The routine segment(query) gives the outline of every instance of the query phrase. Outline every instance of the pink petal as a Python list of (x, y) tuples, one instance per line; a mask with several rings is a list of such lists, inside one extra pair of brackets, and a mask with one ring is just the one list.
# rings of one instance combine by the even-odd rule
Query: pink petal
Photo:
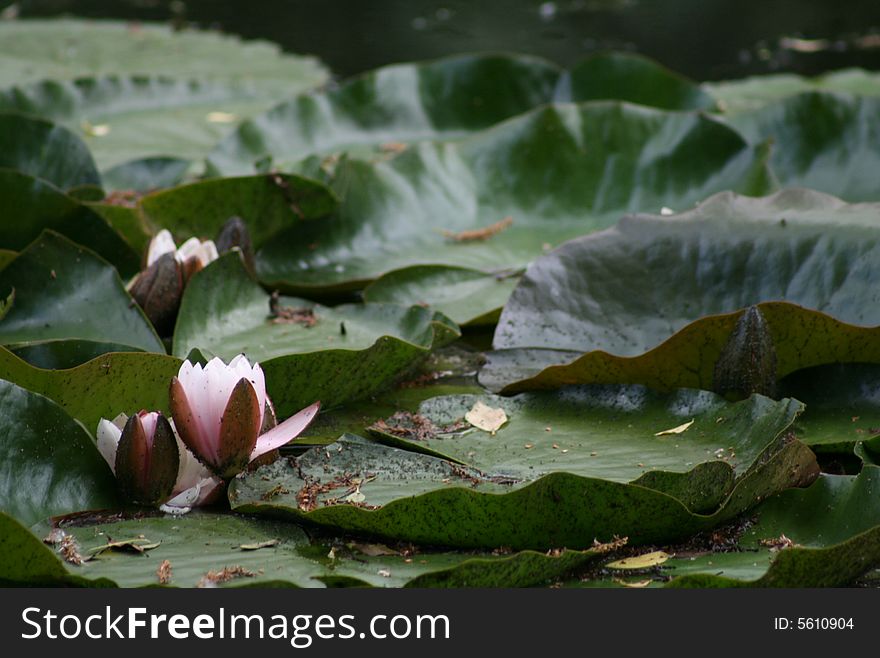
[(209, 465), (216, 465), (216, 453), (217, 439), (212, 443), (211, 439), (204, 431), (197, 417), (192, 401), (183, 385), (178, 378), (174, 377), (170, 387), (170, 404), (178, 436), (189, 449), (205, 463)]
[(290, 442), (303, 432), (314, 419), (320, 409), (320, 402), (316, 402), (260, 436), (250, 457), (251, 461)]
[(148, 448), (152, 448), (158, 417), (158, 412), (150, 412), (142, 411), (138, 413), (144, 430)]

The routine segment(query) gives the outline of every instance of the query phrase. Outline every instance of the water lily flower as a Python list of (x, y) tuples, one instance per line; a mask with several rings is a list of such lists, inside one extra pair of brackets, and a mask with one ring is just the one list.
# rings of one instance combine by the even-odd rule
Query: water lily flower
[(170, 386), (170, 406), (177, 430), (182, 441), (202, 463), (221, 478), (228, 479), (243, 471), (250, 462), (290, 442), (308, 427), (320, 409), (320, 402), (316, 402), (271, 429), (262, 432), (269, 400), (266, 391), (264, 372), (257, 362), (252, 366), (244, 355), (237, 355), (228, 365), (218, 358), (212, 359), (205, 367), (185, 361)]
[[(196, 459), (182, 443), (176, 433), (173, 423), (157, 412), (143, 411), (129, 418), (124, 414), (119, 415), (112, 421), (100, 419), (97, 430), (97, 447), (117, 477), (124, 495), (134, 502), (151, 505), (160, 503), (163, 510), (174, 513), (186, 513), (192, 507), (207, 504), (216, 496), (222, 483)], [(139, 436), (136, 426), (138, 421), (143, 429), (144, 442), (149, 436), (152, 440), (151, 460), (146, 465), (143, 458), (131, 459), (132, 454), (139, 455), (133, 448), (139, 442), (127, 439), (126, 430), (131, 424), (130, 435)], [(157, 473), (156, 468), (157, 462), (156, 439), (157, 429), (165, 452), (158, 456), (165, 466)], [(177, 455), (172, 456), (165, 441), (170, 429)], [(133, 473), (137, 487), (133, 492), (127, 483)]]
[(195, 237), (190, 238), (178, 248), (175, 243), (171, 234), (167, 229), (161, 229), (151, 241), (147, 251), (146, 267), (148, 268), (166, 253), (171, 253), (182, 266), (193, 261), (195, 271), (203, 268), (219, 257), (217, 248), (212, 240), (202, 241)]

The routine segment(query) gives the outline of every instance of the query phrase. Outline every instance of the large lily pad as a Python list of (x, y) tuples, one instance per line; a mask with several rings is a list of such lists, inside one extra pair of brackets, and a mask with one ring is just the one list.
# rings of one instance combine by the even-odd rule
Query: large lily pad
[(610, 224), (626, 211), (686, 208), (716, 191), (730, 188), (749, 194), (764, 194), (769, 188), (764, 149), (748, 147), (740, 136), (716, 120), (700, 114), (670, 113), (610, 101), (577, 105), (560, 105), (543, 108), (456, 143), (420, 144), (384, 163), (350, 159), (338, 163), (331, 184), (343, 203), (328, 221), (298, 226), (266, 245), (256, 256), (260, 280), (294, 293), (317, 288), (355, 288), (389, 270), (420, 264), (440, 264), (486, 269), (522, 267), (552, 245)]
[(143, 409), (170, 412), (168, 394), (171, 379), (179, 370), (181, 360), (162, 354), (129, 352), (105, 354), (74, 368), (62, 370), (44, 370), (29, 364), (4, 348), (0, 348), (0, 377), (53, 400), (90, 432), (94, 432), (101, 417), (111, 419), (122, 412), (131, 414)]
[(729, 122), (755, 143), (771, 139), (774, 143), (770, 163), (782, 186), (806, 187), (836, 195), (849, 201), (875, 201), (880, 199), (880, 184), (872, 173), (880, 166), (880, 98), (821, 92), (808, 92), (784, 99), (750, 112), (742, 112), (731, 117)]
[(90, 438), (79, 425), (53, 401), (4, 380), (0, 380), (0, 471), (0, 510), (11, 515), (26, 524), (32, 524), (46, 516), (117, 505), (115, 479)]
[(268, 112), (243, 123), (230, 137), (218, 145), (209, 158), (209, 170), (218, 175), (253, 173), (255, 164), (269, 162), (283, 169), (310, 155), (349, 151), (389, 150), (405, 143), (461, 137), (547, 103), (607, 99), (622, 100), (673, 110), (704, 109), (714, 105), (714, 100), (697, 85), (650, 60), (630, 54), (616, 53), (591, 56), (566, 73), (548, 62), (530, 56), (497, 54), (459, 55), (434, 61), (387, 66), (358, 76), (329, 91), (311, 92), (277, 105)]
[[(80, 565), (63, 562), (31, 533), (0, 512), (0, 559), (1, 565), (15, 564), (17, 569), (0, 569), (0, 580), (6, 584), (156, 586), (301, 586), (455, 587), (529, 586), (545, 583), (600, 556), (598, 551), (565, 551), (552, 556), (530, 551), (504, 556), (419, 552), (406, 557), (386, 546), (323, 538), (312, 539), (297, 525), (241, 516), (198, 512), (182, 518), (151, 515), (97, 514), (58, 520), (54, 534), (62, 532), (74, 539), (81, 555), (92, 558)], [(103, 549), (112, 541), (147, 547), (142, 553), (133, 548)], [(209, 571), (218, 573), (231, 568), (233, 577), (224, 583), (221, 578), (210, 579)], [(50, 537), (52, 529), (46, 524), (39, 524), (33, 531)], [(159, 582), (159, 566), (167, 559), (166, 582)]]
[(49, 340), (72, 339), (127, 345), (143, 350), (164, 352), (163, 344), (142, 312), (132, 301), (114, 268), (94, 254), (54, 232), (46, 231), (0, 272), (0, 290), (15, 290), (15, 298), (11, 308), (0, 321), (0, 342), (5, 345), (40, 342)]
[(488, 273), (470, 268), (424, 265), (392, 271), (380, 277), (364, 290), (364, 301), (429, 305), (461, 325), (496, 324), (501, 309), (517, 283), (519, 271)]
[(797, 398), (806, 404), (806, 411), (797, 421), (797, 433), (800, 439), (816, 452), (850, 454), (857, 445), (866, 443), (871, 447), (879, 441), (875, 438), (880, 434), (880, 364), (837, 364), (810, 368), (793, 373), (780, 382), (780, 391), (785, 395)]
[(587, 547), (594, 539), (609, 540), (616, 535), (629, 537), (631, 543), (655, 543), (684, 537), (738, 515), (764, 497), (785, 488), (810, 482), (818, 471), (812, 452), (796, 441), (789, 442), (761, 460), (752, 471), (745, 475), (714, 514), (698, 516), (672, 495), (637, 484), (627, 484), (557, 472), (527, 483), (496, 477), (428, 455), (378, 445), (347, 435), (329, 446), (313, 448), (293, 461), (281, 460), (232, 482), (229, 492), (230, 504), (239, 511), (302, 519), (334, 528), (436, 545), (546, 549), (554, 547)]
[(62, 189), (86, 185), (96, 185), (101, 182), (88, 148), (79, 138), (67, 129), (44, 120), (12, 113), (0, 113), (0, 167), (18, 170), (36, 178), (41, 178)]
[(880, 96), (880, 77), (877, 73), (857, 68), (850, 68), (824, 74), (813, 78), (809, 78), (789, 73), (755, 76), (737, 80), (704, 83), (703, 88), (717, 100), (726, 114), (732, 115), (745, 111), (754, 110), (774, 101), (801, 93), (812, 91), (829, 91), (874, 96)]
[[(866, 465), (858, 476), (823, 475), (808, 488), (783, 492), (769, 499), (756, 510), (758, 522), (749, 528), (740, 541), (741, 546), (751, 550), (762, 541), (779, 541), (784, 535), (795, 547), (781, 549), (769, 567), (764, 560), (759, 560), (766, 570), (764, 574), (725, 574), (722, 578), (707, 569), (705, 573), (685, 576), (673, 582), (672, 586), (771, 586), (775, 587), (838, 586), (849, 584), (858, 577), (880, 564), (880, 505), (877, 494), (880, 483), (880, 468)], [(731, 576), (738, 576), (746, 580), (735, 580)]]
[(643, 383), (666, 391), (676, 387), (712, 388), (714, 366), (744, 307), (759, 303), (776, 350), (778, 377), (801, 368), (828, 363), (880, 360), (880, 346), (874, 327), (880, 323), (873, 263), (880, 245), (875, 205), (850, 205), (816, 192), (793, 190), (756, 200), (727, 193), (718, 195), (691, 212), (674, 217), (631, 216), (623, 219), (615, 228), (570, 242), (532, 264), (505, 307), (493, 340), (497, 348), (540, 347), (588, 352), (569, 365), (553, 366), (509, 391), (576, 383), (609, 382)]
[(244, 83), (233, 84), (155, 76), (113, 76), (85, 77), (69, 81), (47, 80), (0, 91), (0, 109), (27, 113), (61, 123), (84, 137), (101, 170), (132, 161), (161, 156), (171, 156), (190, 161), (200, 160), (243, 119), (266, 109), (280, 96)]
[(336, 208), (337, 200), (333, 193), (319, 182), (295, 175), (265, 175), (206, 180), (152, 193), (140, 198), (136, 210), (148, 224), (168, 229), (184, 239), (194, 235), (212, 239), (231, 216), (238, 216), (247, 224), (252, 242), (257, 247), (280, 230), (304, 220), (323, 217)]
[(241, 41), (238, 37), (189, 29), (177, 31), (166, 25), (143, 23), (65, 19), (32, 20), (0, 22), (0, 87), (39, 81), (44, 79), (69, 80), (92, 75), (121, 74), (160, 74), (179, 78), (249, 83), (274, 93), (281, 97), (320, 84), (326, 80), (327, 72), (315, 59), (283, 54), (278, 46), (264, 41)]
[(99, 214), (67, 195), (47, 181), (10, 169), (0, 169), (0, 197), (4, 200), (0, 215), (0, 244), (4, 249), (21, 250), (37, 238), (44, 229), (51, 229), (93, 250), (115, 266), (126, 277), (139, 270), (140, 259), (117, 231)]
[[(666, 395), (653, 393), (640, 386), (598, 386), (570, 387), (557, 392), (525, 393), (510, 399), (487, 395), (457, 395), (431, 398), (421, 404), (418, 413), (442, 430), (436, 434), (395, 440), (395, 444), (432, 453), (487, 472), (528, 480), (547, 473), (560, 471), (621, 482), (634, 481), (650, 471), (689, 472), (698, 464), (718, 459), (731, 466), (736, 475), (742, 475), (789, 427), (804, 405), (789, 398), (778, 403), (759, 395), (738, 403), (728, 403), (722, 398), (706, 391), (682, 390)], [(472, 428), (443, 433), (442, 428), (461, 421), (477, 402), (505, 410), (508, 420), (495, 434)], [(393, 436), (376, 432), (380, 439)]]
[(249, 277), (238, 254), (232, 253), (219, 259), (192, 279), (186, 290), (175, 330), (173, 352), (184, 358), (193, 348), (228, 360), (240, 352), (261, 363), (267, 375), (268, 391), (281, 415), (288, 415), (318, 399), (327, 407), (368, 394), (387, 384), (435, 347), (458, 336), (457, 327), (444, 318), (420, 306), (407, 307), (389, 304), (345, 305), (333, 308), (323, 307), (300, 299), (281, 297), (275, 318), (270, 315), (270, 296)]

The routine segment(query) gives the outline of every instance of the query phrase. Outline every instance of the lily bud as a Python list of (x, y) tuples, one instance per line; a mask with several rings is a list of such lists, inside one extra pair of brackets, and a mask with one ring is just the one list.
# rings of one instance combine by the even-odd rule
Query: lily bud
[(228, 479), (243, 471), (251, 461), (293, 440), (312, 422), (320, 407), (320, 403), (315, 403), (278, 425), (262, 433), (268, 401), (263, 371), (258, 364), (251, 365), (243, 355), (238, 355), (227, 365), (215, 357), (203, 368), (185, 361), (170, 386), (170, 404), (173, 418), (181, 440), (203, 464), (221, 478)]
[(120, 490), (124, 497), (134, 503), (145, 505), (155, 505), (171, 497), (176, 482), (179, 465), (179, 454), (173, 431), (166, 418), (158, 413), (141, 412), (131, 416), (122, 431), (115, 457), (115, 472)]
[(222, 254), (234, 248), (239, 248), (243, 262), (246, 268), (251, 274), (255, 276), (256, 272), (254, 251), (248, 230), (243, 220), (240, 217), (234, 216), (229, 218), (218, 234), (215, 242), (217, 251)]
[(130, 292), (133, 298), (143, 310), (160, 335), (169, 335), (173, 330), (183, 292), (185, 282), (184, 269), (172, 253), (166, 253), (160, 257), (138, 276), (131, 288)]

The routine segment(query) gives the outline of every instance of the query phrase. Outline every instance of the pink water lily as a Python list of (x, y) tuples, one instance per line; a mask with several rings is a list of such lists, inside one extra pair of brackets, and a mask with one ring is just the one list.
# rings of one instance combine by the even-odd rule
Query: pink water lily
[[(137, 416), (143, 428), (145, 437), (149, 437), (155, 446), (156, 429), (161, 423), (160, 418), (169, 425), (177, 446), (176, 476), (172, 481), (173, 487), (166, 489), (167, 482), (163, 483), (161, 496), (126, 495), (134, 501), (149, 504), (160, 504), (163, 510), (172, 513), (186, 513), (193, 507), (208, 504), (216, 497), (223, 483), (202, 465), (183, 444), (178, 437), (172, 421), (166, 421), (159, 413), (142, 411), (130, 418), (121, 413), (113, 421), (101, 418), (97, 428), (97, 448), (120, 481), (127, 478), (127, 472), (132, 470), (140, 474), (141, 486), (146, 490), (151, 479), (167, 478), (163, 475), (158, 478), (152, 458), (148, 468), (139, 468), (137, 462), (127, 466), (120, 458), (120, 443), (125, 448), (126, 444), (122, 441), (124, 430)], [(166, 461), (170, 455), (165, 455)]]
[(316, 402), (261, 435), (268, 402), (264, 373), (257, 362), (252, 366), (244, 355), (237, 355), (228, 365), (218, 358), (212, 359), (205, 367), (185, 361), (181, 366), (178, 375), (172, 379), (170, 390), (170, 405), (177, 430), (182, 441), (203, 464), (221, 478), (228, 479), (243, 471), (251, 461), (290, 442), (308, 427), (320, 409), (320, 402)]

